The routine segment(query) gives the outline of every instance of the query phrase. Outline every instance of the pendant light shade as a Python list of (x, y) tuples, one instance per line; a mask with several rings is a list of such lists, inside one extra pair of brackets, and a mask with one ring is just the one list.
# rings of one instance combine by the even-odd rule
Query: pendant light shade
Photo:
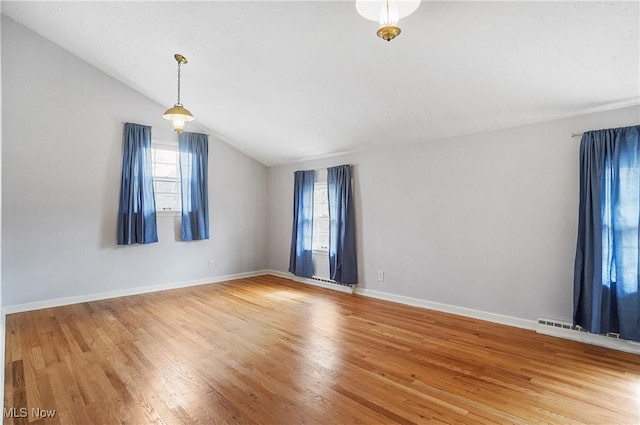
[(181, 133), (184, 129), (189, 121), (193, 121), (194, 118), (190, 111), (186, 109), (180, 104), (176, 104), (171, 108), (164, 112), (163, 118), (169, 120), (172, 128), (176, 133)]
[(177, 78), (178, 82), (177, 99), (177, 103), (171, 108), (164, 112), (163, 118), (170, 121), (172, 129), (177, 133), (181, 133), (189, 122), (194, 120), (193, 115), (180, 103), (181, 65), (188, 63), (187, 59), (183, 56), (179, 54), (175, 54), (174, 57), (178, 64), (178, 71)]
[(398, 36), (402, 32), (398, 25), (399, 20), (415, 12), (420, 4), (420, 0), (356, 0), (356, 9), (360, 15), (369, 20), (378, 22), (381, 25), (377, 31), (377, 35), (388, 42)]

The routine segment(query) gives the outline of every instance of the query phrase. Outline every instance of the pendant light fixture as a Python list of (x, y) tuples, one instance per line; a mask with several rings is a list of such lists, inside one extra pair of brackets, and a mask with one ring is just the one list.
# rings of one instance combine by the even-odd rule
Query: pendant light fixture
[(356, 9), (360, 15), (367, 19), (379, 22), (380, 26), (377, 32), (377, 36), (389, 42), (396, 37), (402, 32), (398, 25), (399, 20), (413, 13), (420, 6), (420, 0), (356, 0)]
[(187, 59), (183, 56), (179, 54), (175, 54), (174, 57), (178, 63), (177, 80), (177, 103), (171, 108), (170, 108), (164, 113), (163, 118), (170, 121), (172, 129), (177, 133), (181, 133), (186, 126), (188, 122), (194, 120), (193, 116), (180, 102), (180, 93), (181, 65), (188, 63)]

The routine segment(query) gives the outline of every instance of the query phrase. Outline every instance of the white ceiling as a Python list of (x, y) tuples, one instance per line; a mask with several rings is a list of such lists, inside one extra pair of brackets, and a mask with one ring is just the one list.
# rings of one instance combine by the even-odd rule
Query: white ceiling
[(616, 2), (469, 2), (424, 0), (418, 11), (400, 22), (404, 33), (389, 43), (375, 37), (376, 25), (357, 14), (354, 1), (142, 2), (2, 2), (2, 12), (167, 107), (175, 104), (176, 64), (172, 54), (181, 53), (190, 60), (183, 68), (182, 100), (203, 127), (267, 166), (384, 146), (422, 142), (519, 125), (640, 103), (640, 2)]

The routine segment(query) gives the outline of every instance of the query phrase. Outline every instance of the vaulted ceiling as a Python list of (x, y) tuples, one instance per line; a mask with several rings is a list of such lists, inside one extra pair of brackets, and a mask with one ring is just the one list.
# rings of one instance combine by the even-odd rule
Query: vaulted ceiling
[(267, 166), (384, 146), (417, 143), (548, 120), (640, 103), (640, 6), (639, 2), (547, 1), (473, 2), (424, 0), (416, 12), (400, 22), (403, 33), (390, 43), (375, 37), (376, 25), (357, 14), (354, 1), (82, 2), (2, 2), (2, 12), (166, 107), (175, 104), (176, 64), (172, 54), (181, 53), (190, 60), (183, 68), (182, 101), (204, 128)]

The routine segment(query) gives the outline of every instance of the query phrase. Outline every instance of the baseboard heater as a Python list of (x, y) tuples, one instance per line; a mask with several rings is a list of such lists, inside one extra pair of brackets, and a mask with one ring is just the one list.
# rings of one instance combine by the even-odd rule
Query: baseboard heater
[(575, 326), (570, 323), (544, 318), (540, 318), (537, 323), (536, 332), (542, 334), (573, 340), (637, 354), (640, 354), (640, 343), (622, 339), (618, 333), (609, 332), (611, 333), (594, 334), (579, 326)]
[(351, 287), (354, 285), (341, 283), (330, 279), (314, 276), (312, 276), (311, 279), (317, 281), (326, 283), (331, 284), (349, 287)]
[(311, 278), (301, 278), (295, 279), (312, 285), (345, 293), (354, 294), (354, 285), (350, 284), (345, 284), (329, 279), (316, 276), (312, 276)]
[[(547, 319), (538, 319), (538, 325), (546, 326), (550, 326), (555, 328), (559, 328), (572, 331), (580, 332), (589, 333), (587, 330), (578, 325), (573, 325), (569, 323), (563, 322)], [(610, 332), (611, 333), (592, 334), (616, 339), (620, 339), (620, 335), (616, 333)]]

